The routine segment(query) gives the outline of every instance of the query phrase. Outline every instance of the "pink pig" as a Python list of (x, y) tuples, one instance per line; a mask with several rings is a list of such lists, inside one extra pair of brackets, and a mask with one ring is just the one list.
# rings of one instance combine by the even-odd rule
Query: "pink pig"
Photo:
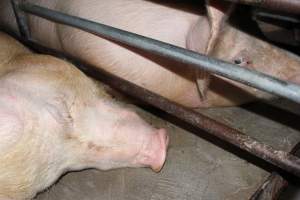
[(37, 193), (51, 185), (63, 173), (69, 170), (78, 170), (88, 168), (96, 168), (102, 170), (124, 167), (150, 167), (155, 171), (159, 171), (163, 166), (166, 156), (166, 151), (168, 144), (168, 137), (164, 129), (156, 129), (152, 127), (143, 120), (134, 112), (114, 100), (100, 87), (69, 63), (51, 56), (34, 54), (18, 42), (4, 33), (0, 33), (0, 134), (1, 138), (0, 147), (0, 200), (12, 199), (16, 200), (33, 198)]
[[(132, 0), (115, 0), (111, 1), (101, 0), (88, 0), (83, 2), (79, 0), (26, 0), (29, 2), (65, 13), (81, 17), (149, 37), (233, 63), (240, 63), (241, 67), (248, 67), (285, 80), (294, 81), (300, 79), (300, 58), (252, 36), (227, 23), (227, 20), (235, 5), (219, 0), (206, 0), (206, 4), (201, 1), (180, 1)], [(59, 24), (31, 15), (27, 15), (31, 34), (33, 39), (42, 45), (62, 51), (88, 63), (125, 79), (182, 105), (193, 108), (198, 107), (232, 106), (251, 101), (256, 98), (270, 98), (267, 94), (241, 84), (208, 73), (204, 71), (194, 69), (164, 58), (159, 57), (117, 44), (78, 29)], [(9, 0), (1, 0), (0, 5), (0, 24), (4, 27), (13, 31), (18, 32)]]

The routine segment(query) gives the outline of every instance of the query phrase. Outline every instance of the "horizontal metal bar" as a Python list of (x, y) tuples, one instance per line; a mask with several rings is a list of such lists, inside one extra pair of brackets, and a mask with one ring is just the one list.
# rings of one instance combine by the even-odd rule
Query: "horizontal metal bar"
[[(278, 198), (282, 191), (288, 187), (289, 185), (289, 183), (285, 176), (283, 177), (275, 171), (274, 171), (261, 185), (255, 193), (251, 196), (249, 200), (271, 200), (278, 199)], [(293, 148), (291, 152), (289, 152), (293, 155), (298, 157), (299, 159), (300, 143), (297, 143)]]
[(275, 11), (279, 11), (284, 12), (288, 14), (300, 14), (300, 1), (298, 0), (225, 0), (237, 3), (245, 4), (254, 6), (259, 7), (270, 9)]
[[(259, 10), (255, 12), (255, 17), (256, 17), (260, 20), (269, 19), (271, 19), (275, 21), (281, 21), (289, 25), (292, 25), (298, 28), (300, 28), (300, 18), (296, 17), (286, 16), (272, 13), (263, 11), (264, 10)], [(269, 21), (271, 20), (267, 20)]]
[(52, 21), (81, 29), (96, 35), (147, 51), (155, 54), (173, 59), (184, 64), (195, 67), (201, 70), (205, 70), (218, 75), (237, 81), (256, 88), (291, 100), (300, 103), (300, 86), (273, 77), (262, 73), (232, 64), (216, 59), (210, 58), (204, 55), (179, 47), (166, 43), (139, 35), (88, 20), (65, 14), (28, 3), (20, 4), (20, 8), (24, 11)]
[[(275, 171), (271, 173), (271, 174), (260, 186), (256, 192), (251, 196), (249, 200), (273, 200), (278, 199), (278, 198), (282, 191), (288, 187), (290, 185), (289, 184), (288, 180), (284, 177), (283, 177)], [(295, 156), (300, 157), (296, 155), (299, 154), (300, 148), (300, 143), (297, 143), (293, 148), (290, 153)]]
[(276, 172), (273, 172), (260, 186), (258, 189), (248, 200), (275, 200), (279, 199), (279, 195), (280, 195), (282, 191), (288, 187), (288, 181), (286, 180)]
[[(103, 71), (93, 66), (79, 62), (77, 58), (67, 56), (63, 56), (73, 62), (76, 66), (90, 76), (105, 83), (110, 86), (128, 95), (151, 105), (162, 110), (171, 115), (172, 115), (181, 120), (188, 123), (193, 126), (201, 129), (214, 136), (239, 148), (251, 154), (264, 160), (269, 163), (282, 169), (300, 178), (300, 159), (287, 152), (275, 149), (274, 148), (236, 130), (210, 118), (202, 114), (189, 109), (175, 103), (150, 91), (123, 79)], [(27, 41), (27, 45), (40, 52), (50, 54), (61, 57), (62, 53), (42, 46), (32, 41)]]

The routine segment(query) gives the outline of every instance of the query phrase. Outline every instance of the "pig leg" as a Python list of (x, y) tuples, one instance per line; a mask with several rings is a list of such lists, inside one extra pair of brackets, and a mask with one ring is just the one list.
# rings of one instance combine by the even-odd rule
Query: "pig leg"
[[(214, 47), (225, 25), (226, 20), (227, 20), (234, 7), (234, 4), (230, 3), (223, 2), (215, 0), (207, 0), (206, 3), (206, 8), (208, 16), (208, 18), (209, 30), (210, 30), (205, 49), (202, 51), (197, 51), (199, 52), (203, 52), (207, 55), (211, 55), (213, 52)], [(202, 70), (198, 70), (196, 71), (197, 83), (199, 92), (202, 99), (205, 99), (206, 93), (209, 86), (210, 80), (210, 74), (207, 72)], [(199, 35), (204, 33), (200, 32)], [(198, 23), (204, 23), (199, 21)], [(198, 26), (198, 24), (195, 25)]]

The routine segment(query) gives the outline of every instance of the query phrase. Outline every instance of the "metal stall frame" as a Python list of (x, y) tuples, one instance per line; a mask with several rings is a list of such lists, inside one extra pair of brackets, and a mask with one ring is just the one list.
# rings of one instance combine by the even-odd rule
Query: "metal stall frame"
[[(173, 59), (184, 64), (230, 79), (267, 92), (272, 94), (286, 98), (300, 104), (300, 86), (259, 72), (254, 70), (244, 68), (182, 48), (139, 35), (88, 20), (62, 13), (32, 4), (24, 2), (24, 0), (11, 0), (21, 36), (24, 42), (40, 51), (45, 52), (45, 48), (33, 41), (30, 36), (30, 33), (25, 13), (27, 13), (41, 17), (54, 22), (74, 27), (104, 38), (110, 40), (162, 56)], [(104, 72), (92, 66), (82, 65), (77, 63), (77, 67), (89, 75), (128, 95), (147, 103), (193, 126), (204, 130), (211, 135), (236, 147), (254, 156), (263, 160), (275, 168), (289, 173), (300, 178), (300, 159), (290, 153), (276, 149), (221, 123), (192, 110), (179, 105), (134, 84), (120, 78)]]
[(298, 0), (225, 0), (227, 1), (249, 5), (257, 7), (266, 8), (274, 11), (278, 11), (283, 12), (289, 14), (299, 14), (300, 12), (300, 1)]
[[(288, 187), (288, 183), (289, 184), (287, 180), (275, 171), (269, 175), (269, 176), (260, 186), (256, 191), (249, 199), (250, 200), (276, 200), (284, 189)], [(291, 153), (291, 154), (300, 156), (299, 155), (300, 151), (300, 143), (298, 143), (292, 148)]]

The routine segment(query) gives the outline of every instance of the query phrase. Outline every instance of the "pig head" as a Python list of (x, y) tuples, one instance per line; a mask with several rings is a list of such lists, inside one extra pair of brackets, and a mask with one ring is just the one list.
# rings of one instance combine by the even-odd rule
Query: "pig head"
[[(259, 39), (243, 31), (229, 23), (228, 19), (236, 6), (236, 4), (232, 3), (215, 0), (206, 0), (206, 8), (207, 18), (200, 18), (195, 25), (188, 36), (187, 48), (191, 50), (199, 52), (221, 60), (268, 74), (277, 78), (299, 84), (300, 82), (300, 57), (295, 55)], [(202, 107), (208, 107), (216, 105), (221, 106), (229, 106), (233, 104), (243, 104), (257, 98), (264, 99), (274, 98), (269, 94), (217, 75), (212, 75), (204, 71), (196, 71), (196, 81), (202, 102)]]
[(0, 145), (0, 199), (31, 199), (38, 192), (50, 186), (63, 173), (70, 170), (79, 170), (87, 168), (95, 168), (103, 170), (122, 167), (150, 167), (156, 171), (160, 170), (165, 160), (168, 141), (168, 137), (165, 130), (153, 128), (138, 116), (135, 112), (108, 96), (102, 87), (97, 85), (72, 65), (64, 61), (50, 56), (34, 54), (8, 35), (0, 32), (0, 45), (1, 49), (0, 58), (0, 131), (1, 138)]

